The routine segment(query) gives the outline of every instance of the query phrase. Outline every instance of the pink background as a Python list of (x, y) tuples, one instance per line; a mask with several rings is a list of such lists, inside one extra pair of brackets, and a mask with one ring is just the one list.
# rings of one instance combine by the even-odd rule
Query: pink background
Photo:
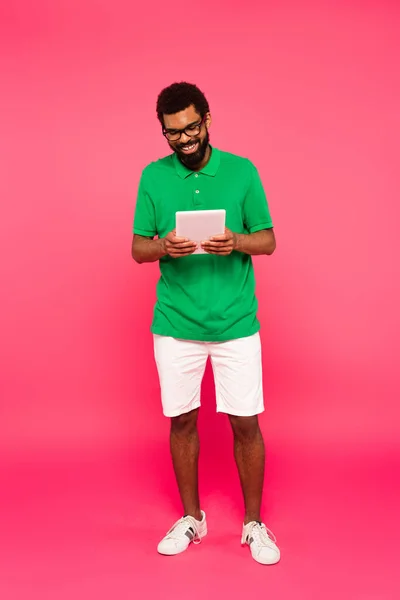
[[(163, 587), (162, 598), (272, 593), (274, 598), (395, 599), (400, 592), (397, 573), (400, 493), (399, 236), (399, 68), (400, 5), (396, 1), (302, 2), (229, 1), (194, 3), (143, 3), (103, 0), (4, 2), (0, 9), (0, 234), (1, 272), (0, 471), (4, 482), (0, 521), (3, 541), (0, 592), (3, 598), (125, 598), (160, 597), (156, 583)], [(249, 157), (258, 166), (270, 203), (278, 244), (275, 256), (255, 259), (262, 327), (267, 412), (260, 418), (268, 447), (264, 517), (277, 536), (282, 552), (281, 564), (267, 569), (255, 564), (239, 546), (242, 504), (231, 452), (231, 436), (225, 417), (215, 415), (211, 373), (207, 371), (203, 395), (201, 481), (210, 534), (201, 546), (169, 560), (154, 553), (159, 538), (181, 514), (167, 449), (168, 421), (162, 417), (149, 329), (158, 273), (157, 265), (136, 266), (130, 257), (131, 229), (137, 184), (143, 166), (168, 152), (155, 117), (155, 99), (162, 87), (183, 78), (196, 83), (207, 93), (213, 114), (212, 141), (217, 147)]]

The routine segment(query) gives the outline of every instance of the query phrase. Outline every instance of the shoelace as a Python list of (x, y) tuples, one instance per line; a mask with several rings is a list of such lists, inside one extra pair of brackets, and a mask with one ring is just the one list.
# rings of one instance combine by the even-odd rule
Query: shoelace
[(171, 539), (179, 539), (180, 535), (185, 535), (188, 530), (191, 529), (193, 533), (193, 537), (192, 542), (195, 544), (200, 544), (201, 540), (196, 523), (195, 519), (191, 516), (183, 517), (176, 522), (167, 533), (166, 536)]
[(273, 532), (269, 529), (263, 524), (257, 522), (251, 529), (251, 534), (255, 540), (261, 545), (265, 545), (271, 547), (271, 544), (276, 544), (277, 540)]

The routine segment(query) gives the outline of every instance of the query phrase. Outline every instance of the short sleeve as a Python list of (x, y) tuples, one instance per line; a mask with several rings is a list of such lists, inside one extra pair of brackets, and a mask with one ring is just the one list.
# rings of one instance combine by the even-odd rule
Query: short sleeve
[(146, 184), (146, 174), (145, 170), (142, 174), (139, 185), (135, 211), (133, 229), (133, 233), (139, 235), (149, 237), (154, 237), (157, 233), (155, 210), (153, 202), (148, 191), (148, 187)]
[(244, 223), (246, 228), (251, 234), (261, 230), (272, 228), (273, 224), (270, 213), (268, 204), (262, 182), (255, 166), (249, 161), (250, 169), (250, 180), (244, 203)]

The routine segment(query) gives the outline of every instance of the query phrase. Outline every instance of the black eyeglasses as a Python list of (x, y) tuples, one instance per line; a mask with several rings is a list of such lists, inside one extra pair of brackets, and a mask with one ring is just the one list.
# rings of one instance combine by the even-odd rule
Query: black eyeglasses
[(205, 119), (205, 115), (200, 122), (195, 123), (188, 125), (185, 129), (177, 130), (168, 130), (163, 128), (163, 135), (170, 141), (178, 141), (181, 137), (182, 133), (189, 137), (193, 137), (197, 136), (200, 132)]

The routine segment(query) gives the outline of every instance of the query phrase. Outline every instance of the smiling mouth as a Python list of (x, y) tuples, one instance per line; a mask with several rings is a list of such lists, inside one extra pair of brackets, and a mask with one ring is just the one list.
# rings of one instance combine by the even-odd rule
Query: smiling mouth
[(180, 150), (185, 154), (191, 154), (197, 151), (197, 150), (199, 146), (199, 142), (193, 142), (195, 143), (187, 144), (185, 145), (180, 147)]

